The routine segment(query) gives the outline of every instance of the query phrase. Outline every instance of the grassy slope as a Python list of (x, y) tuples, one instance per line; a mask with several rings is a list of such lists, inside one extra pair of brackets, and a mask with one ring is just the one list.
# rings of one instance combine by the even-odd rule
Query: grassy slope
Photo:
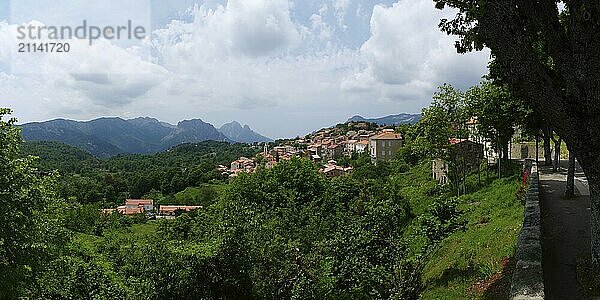
[(401, 187), (401, 195), (409, 201), (413, 214), (417, 216), (423, 214), (436, 198), (431, 195), (441, 192), (436, 180), (432, 180), (431, 169), (431, 163), (427, 162), (423, 162), (409, 170), (408, 172), (394, 176), (390, 180), (397, 186)]
[(424, 271), (423, 278), (427, 289), (422, 296), (423, 299), (458, 299), (489, 298), (489, 294), (471, 288), (476, 282), (487, 281), (502, 269), (502, 261), (514, 254), (517, 236), (522, 225), (523, 207), (515, 197), (520, 183), (518, 177), (497, 180), (489, 186), (477, 192), (460, 197), (461, 208), (465, 211), (464, 217), (467, 222), (466, 230), (457, 232), (453, 234), (443, 242), (441, 247), (433, 256)]

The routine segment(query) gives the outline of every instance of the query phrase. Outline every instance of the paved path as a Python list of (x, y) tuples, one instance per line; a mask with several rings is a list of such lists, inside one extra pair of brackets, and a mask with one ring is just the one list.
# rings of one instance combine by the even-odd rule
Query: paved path
[(589, 191), (585, 177), (580, 168), (577, 169), (575, 182), (576, 190), (576, 197), (572, 199), (563, 198), (566, 182), (566, 169), (562, 168), (561, 172), (553, 174), (551, 168), (541, 166), (540, 173), (541, 206), (542, 218), (541, 222), (542, 228), (543, 258), (543, 264), (547, 299), (589, 299), (576, 278), (576, 271), (577, 259), (590, 254), (590, 208)]

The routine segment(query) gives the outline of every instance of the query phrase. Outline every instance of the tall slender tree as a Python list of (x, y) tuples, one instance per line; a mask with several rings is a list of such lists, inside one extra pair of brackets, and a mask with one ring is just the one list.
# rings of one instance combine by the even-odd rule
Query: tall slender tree
[(575, 187), (574, 185), (575, 175), (576, 159), (572, 151), (569, 151), (569, 162), (567, 179), (565, 191), (565, 195), (567, 198), (571, 198), (575, 196), (575, 190), (574, 192)]
[(553, 165), (552, 152), (552, 144), (551, 146), (552, 138), (552, 129), (546, 125), (542, 129), (542, 135), (544, 151), (544, 165), (547, 166), (551, 166)]
[(560, 165), (561, 159), (560, 154), (561, 150), (562, 138), (560, 137), (552, 137), (552, 141), (554, 142), (554, 155), (553, 168), (553, 172), (556, 172), (560, 171)]

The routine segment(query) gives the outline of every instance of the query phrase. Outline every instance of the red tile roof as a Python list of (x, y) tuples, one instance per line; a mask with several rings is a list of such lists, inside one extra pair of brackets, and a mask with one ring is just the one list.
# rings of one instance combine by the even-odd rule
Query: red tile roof
[(128, 207), (124, 205), (123, 206), (119, 206), (116, 210), (120, 213), (126, 215), (133, 215), (137, 214), (144, 213), (144, 210), (142, 206), (138, 207)]
[(150, 205), (153, 205), (153, 200), (149, 199), (127, 199), (126, 201), (126, 205), (129, 206)]
[(385, 132), (378, 135), (371, 137), (371, 139), (376, 140), (398, 140), (402, 139), (402, 138), (401, 134), (399, 134), (391, 132)]
[(452, 145), (453, 145), (461, 143), (467, 140), (467, 139), (450, 138), (449, 137), (448, 142)]

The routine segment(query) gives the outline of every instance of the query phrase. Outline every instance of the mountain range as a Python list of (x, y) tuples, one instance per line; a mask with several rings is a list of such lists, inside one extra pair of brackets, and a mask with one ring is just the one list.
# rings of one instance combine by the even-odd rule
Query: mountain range
[(236, 122), (225, 124), (219, 129), (199, 119), (181, 121), (176, 126), (153, 118), (141, 117), (136, 119), (109, 118), (101, 118), (84, 122), (60, 119), (43, 122), (28, 123), (21, 126), (24, 139), (28, 141), (57, 141), (83, 149), (98, 157), (108, 157), (123, 154), (148, 154), (163, 151), (184, 143), (194, 143), (209, 140), (220, 141), (232, 143), (238, 142), (247, 143), (270, 141), (271, 140), (255, 132), (248, 126), (242, 126)]
[(273, 140), (259, 134), (255, 132), (247, 125), (242, 126), (239, 122), (234, 121), (221, 126), (218, 130), (231, 140), (242, 143), (247, 143), (249, 144), (257, 142), (272, 142)]
[[(49, 121), (28, 123), (21, 125), (23, 136), (26, 141), (52, 141), (61, 142), (87, 151), (97, 157), (109, 157), (122, 154), (149, 154), (167, 150), (180, 144), (189, 143), (195, 143), (209, 140), (236, 143), (272, 142), (272, 140), (254, 131), (247, 125), (242, 125), (235, 121), (225, 124), (219, 128), (215, 128), (212, 124), (196, 119), (182, 121), (175, 125), (160, 121), (154, 118), (143, 117), (133, 119), (111, 118), (101, 118), (88, 121), (77, 121), (62, 119), (57, 119)], [(353, 116), (346, 122), (370, 122), (385, 126), (389, 125), (416, 124), (421, 118), (421, 114), (407, 114), (403, 113), (379, 118), (365, 118), (361, 116)]]
[(361, 116), (354, 116), (348, 119), (347, 123), (352, 122), (366, 122), (375, 123), (382, 126), (394, 125), (411, 124), (416, 124), (422, 118), (421, 114), (409, 114), (403, 113), (401, 114), (391, 115), (383, 117), (377, 118), (365, 118)]

